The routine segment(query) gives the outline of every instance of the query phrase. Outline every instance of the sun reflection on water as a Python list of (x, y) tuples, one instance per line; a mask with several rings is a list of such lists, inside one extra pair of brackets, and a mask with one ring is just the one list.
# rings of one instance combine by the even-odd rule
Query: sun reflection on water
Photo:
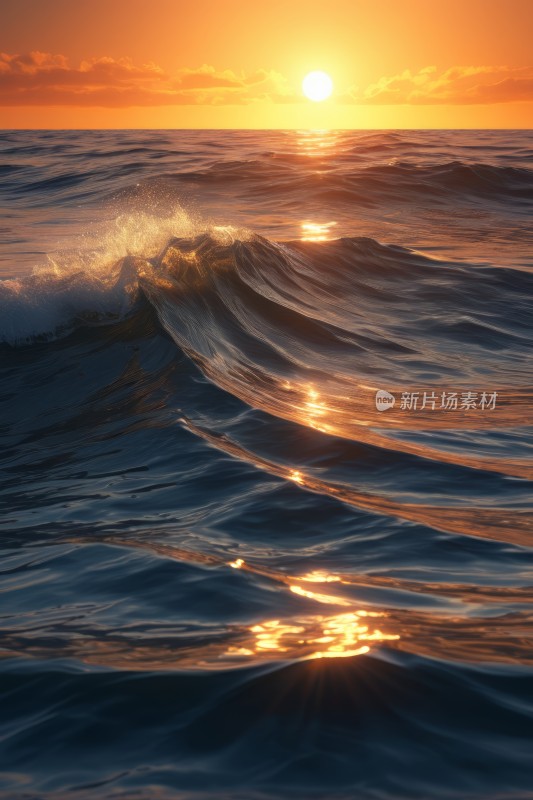
[(322, 223), (306, 221), (300, 225), (302, 232), (300, 239), (303, 241), (317, 242), (330, 240), (334, 238), (331, 234), (331, 228), (338, 224), (334, 221)]
[(297, 483), (302, 484), (304, 483), (304, 479), (300, 470), (291, 470), (289, 477), (291, 480)]
[(323, 571), (316, 570), (299, 577), (299, 581), (303, 581), (316, 583), (335, 582), (339, 582), (342, 580), (339, 576), (323, 572)]
[(322, 158), (334, 155), (340, 150), (344, 149), (342, 145), (342, 137), (339, 131), (324, 129), (309, 129), (296, 132), (296, 150), (299, 155)]
[(312, 386), (305, 389), (303, 404), (301, 408), (301, 414), (303, 423), (310, 427), (325, 433), (329, 432), (329, 427), (324, 419), (330, 410), (320, 398), (320, 393)]
[(343, 658), (356, 656), (369, 652), (372, 644), (400, 639), (399, 635), (386, 633), (369, 625), (369, 617), (386, 617), (383, 613), (370, 613), (363, 610), (357, 610), (329, 616), (320, 615), (302, 618), (296, 621), (276, 620), (268, 620), (249, 628), (249, 641), (230, 647), (226, 654), (231, 656), (258, 657), (269, 658), (282, 654), (284, 658), (307, 660), (323, 658)]
[[(339, 576), (316, 570), (299, 577), (278, 574), (274, 577), (293, 594), (306, 600), (351, 609), (333, 615), (309, 614), (288, 619), (270, 619), (255, 624), (242, 632), (238, 639), (226, 651), (225, 655), (231, 658), (260, 659), (269, 659), (283, 654), (283, 658), (303, 660), (357, 656), (369, 652), (372, 644), (400, 639), (398, 634), (384, 632), (372, 624), (373, 620), (387, 618), (388, 614), (382, 611), (370, 611), (353, 608), (353, 603), (347, 598), (340, 595), (326, 594), (302, 587), (300, 583), (323, 584), (344, 584)], [(254, 567), (245, 563), (241, 558), (227, 564), (237, 569), (243, 567), (252, 572), (257, 571)], [(262, 574), (270, 577), (267, 571), (261, 570)]]
[(314, 592), (308, 589), (305, 589), (297, 585), (291, 585), (289, 588), (292, 593), (323, 603), (344, 606), (348, 606), (351, 604), (346, 600), (337, 596), (330, 595)]

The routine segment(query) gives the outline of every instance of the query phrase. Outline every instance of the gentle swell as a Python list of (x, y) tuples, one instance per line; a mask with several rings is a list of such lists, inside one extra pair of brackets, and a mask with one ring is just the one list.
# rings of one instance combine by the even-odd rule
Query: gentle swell
[(302, 161), (293, 155), (282, 158), (273, 159), (216, 162), (206, 169), (185, 171), (173, 177), (176, 181), (207, 186), (227, 183), (242, 184), (246, 192), (252, 184), (254, 191), (267, 194), (313, 192), (324, 198), (348, 199), (364, 204), (402, 198), (404, 202), (424, 199), (445, 202), (454, 196), (483, 198), (488, 203), (503, 202), (507, 200), (529, 202), (533, 201), (533, 170), (523, 167), (501, 166), (479, 163), (470, 164), (456, 161), (425, 165), (408, 161), (395, 161), (387, 164), (364, 166), (356, 170), (334, 170), (308, 174), (300, 169)]

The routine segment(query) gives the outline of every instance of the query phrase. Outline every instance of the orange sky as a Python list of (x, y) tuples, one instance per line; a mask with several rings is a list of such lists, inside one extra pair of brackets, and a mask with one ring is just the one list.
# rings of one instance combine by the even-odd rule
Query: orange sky
[[(270, 0), (90, 0), (0, 0), (0, 99), (2, 127), (173, 127), (320, 127), (533, 127), (533, 56), (532, 52), (533, 0)], [(336, 90), (330, 99), (318, 105), (302, 97), (301, 82), (306, 72), (323, 69), (332, 76)]]

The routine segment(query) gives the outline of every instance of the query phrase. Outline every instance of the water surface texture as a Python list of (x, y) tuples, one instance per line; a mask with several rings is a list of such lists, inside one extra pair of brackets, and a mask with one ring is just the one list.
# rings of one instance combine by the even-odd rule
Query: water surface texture
[[(341, 132), (19, 131), (0, 134), (0, 798), (7, 799), (266, 800), (423, 800), (522, 800), (533, 797), (533, 566), (531, 409), (533, 142), (530, 132)], [(376, 408), (377, 390), (393, 394), (394, 406)]]

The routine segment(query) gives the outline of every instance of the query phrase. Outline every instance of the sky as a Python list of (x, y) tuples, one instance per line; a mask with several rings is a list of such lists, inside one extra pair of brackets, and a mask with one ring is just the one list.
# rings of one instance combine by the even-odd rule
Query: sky
[[(10, 128), (533, 128), (533, 0), (269, 0), (80, 0), (0, 0), (0, 127)], [(335, 88), (330, 98), (321, 103), (311, 102), (300, 89), (305, 74), (320, 69), (330, 74)]]

